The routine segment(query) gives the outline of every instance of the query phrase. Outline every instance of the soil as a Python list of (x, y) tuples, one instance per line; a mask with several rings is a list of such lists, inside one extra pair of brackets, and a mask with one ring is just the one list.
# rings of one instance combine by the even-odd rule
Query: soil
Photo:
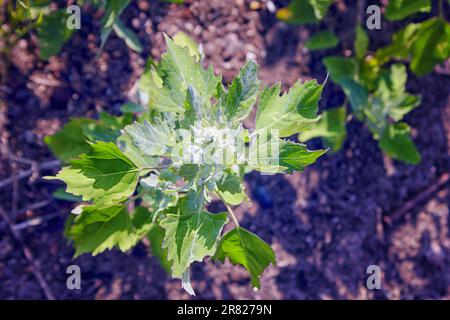
[[(72, 261), (74, 250), (63, 237), (63, 224), (73, 204), (53, 199), (52, 192), (62, 185), (32, 177), (0, 189), (0, 203), (16, 224), (33, 218), (51, 216), (41, 223), (20, 230), (26, 244), (33, 253), (49, 286), (58, 299), (416, 299), (450, 299), (450, 190), (448, 185), (401, 216), (393, 218), (393, 213), (436, 181), (441, 174), (449, 172), (450, 136), (450, 63), (421, 78), (410, 75), (407, 89), (423, 96), (423, 104), (408, 115), (406, 120), (414, 129), (414, 140), (422, 155), (422, 162), (416, 166), (406, 165), (383, 156), (367, 129), (354, 119), (349, 123), (347, 140), (342, 151), (325, 157), (302, 173), (268, 176), (252, 173), (246, 177), (247, 190), (252, 200), (236, 209), (241, 225), (256, 233), (276, 250), (278, 265), (269, 267), (261, 278), (261, 290), (253, 291), (244, 268), (210, 262), (195, 264), (191, 272), (197, 297), (191, 298), (181, 289), (179, 280), (171, 280), (142, 243), (127, 254), (115, 250), (93, 257), (86, 254)], [(283, 86), (291, 85), (298, 79), (305, 80), (313, 78), (323, 81), (327, 74), (320, 60), (326, 55), (351, 53), (355, 12), (354, 1), (339, 1), (333, 5), (325, 21), (319, 26), (292, 26), (276, 20), (265, 1), (186, 1), (182, 6), (155, 1), (134, 1), (123, 13), (122, 20), (136, 31), (144, 47), (144, 53), (134, 53), (116, 36), (111, 36), (99, 58), (95, 59), (98, 46), (101, 12), (90, 6), (83, 7), (81, 30), (75, 33), (59, 55), (44, 61), (39, 61), (35, 35), (19, 41), (11, 56), (7, 80), (1, 85), (0, 138), (2, 157), (0, 164), (0, 181), (29, 168), (29, 164), (8, 161), (8, 153), (40, 163), (54, 158), (43, 142), (43, 137), (56, 131), (72, 116), (96, 116), (102, 109), (116, 114), (143, 70), (148, 57), (158, 58), (165, 48), (162, 32), (172, 35), (179, 30), (185, 31), (203, 46), (207, 63), (213, 63), (216, 71), (222, 73), (228, 83), (249, 56), (257, 59), (261, 67), (260, 78), (265, 83), (282, 82)], [(44, 294), (23, 254), (21, 245), (16, 242), (4, 221), (0, 221), (0, 299), (45, 299)], [(308, 36), (325, 26), (331, 27), (342, 40), (338, 48), (313, 54), (303, 47)], [(369, 31), (372, 49), (388, 43), (391, 33), (406, 23), (389, 23), (383, 20), (382, 30)], [(344, 98), (338, 87), (328, 81), (320, 106), (322, 110), (341, 105)], [(368, 265), (379, 265), (382, 271), (382, 290), (367, 290), (366, 285)], [(72, 264), (80, 265), (82, 275), (82, 290), (68, 290), (66, 268)], [(321, 147), (320, 141), (311, 141), (310, 148)], [(288, 1), (273, 1), (277, 9)], [(213, 204), (212, 209), (220, 209), (220, 204)]]

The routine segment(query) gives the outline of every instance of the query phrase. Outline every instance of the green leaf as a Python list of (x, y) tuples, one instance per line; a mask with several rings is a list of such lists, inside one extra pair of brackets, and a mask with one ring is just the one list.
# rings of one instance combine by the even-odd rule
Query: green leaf
[(141, 239), (148, 234), (153, 227), (153, 214), (147, 208), (143, 207), (136, 207), (132, 215), (131, 219), (134, 229), (133, 234), (136, 239), (135, 240), (136, 243)]
[(199, 170), (199, 166), (195, 164), (183, 164), (180, 168), (178, 173), (181, 177), (187, 181), (193, 180), (196, 176)]
[(91, 147), (91, 152), (81, 155), (79, 159), (72, 160), (70, 166), (65, 167), (58, 173), (56, 177), (48, 177), (48, 179), (58, 179), (64, 181), (67, 186), (67, 192), (78, 196), (82, 196), (84, 202), (92, 200), (100, 209), (122, 201), (126, 199), (133, 194), (137, 184), (139, 175), (139, 169), (112, 143), (99, 141), (96, 143), (90, 143)]
[(176, 106), (182, 106), (186, 98), (186, 93), (189, 86), (192, 86), (199, 95), (206, 101), (211, 98), (216, 90), (217, 84), (221, 81), (220, 77), (215, 76), (212, 68), (205, 70), (202, 68), (201, 64), (196, 58), (191, 55), (188, 47), (179, 47), (166, 35), (164, 34), (167, 46), (167, 52), (162, 55), (161, 61), (159, 67), (159, 74), (163, 82), (164, 92), (160, 94), (170, 98)]
[(299, 24), (316, 23), (324, 18), (333, 0), (292, 0), (288, 6), (277, 11), (276, 14), (277, 18), (288, 23)]
[(162, 120), (159, 118), (155, 118), (155, 124), (150, 124), (147, 120), (143, 124), (136, 122), (131, 125), (127, 126), (124, 130), (131, 138), (134, 143), (144, 155), (151, 156), (155, 156), (168, 155), (169, 149), (175, 145), (175, 134), (167, 122)]
[(148, 104), (152, 110), (163, 112), (184, 112), (182, 105), (176, 103), (172, 98), (168, 89), (168, 88), (163, 87), (163, 81), (153, 66), (150, 69), (143, 74), (139, 81), (139, 90), (147, 96), (146, 99), (148, 99)]
[(53, 135), (44, 137), (45, 142), (49, 147), (54, 155), (58, 157), (62, 162), (67, 162), (71, 159), (76, 157), (81, 154), (89, 151), (90, 147), (83, 132), (83, 126), (95, 121), (85, 118), (72, 118), (62, 129)]
[(423, 23), (417, 35), (416, 40), (412, 46), (412, 58), (410, 66), (411, 70), (418, 75), (421, 76), (432, 71), (434, 66), (443, 62), (450, 57), (450, 24), (441, 18), (436, 19), (431, 19)]
[[(136, 167), (140, 168), (149, 167), (156, 167), (159, 162), (159, 158), (155, 157), (149, 156), (144, 155), (139, 148), (134, 145), (131, 138), (128, 134), (124, 133), (117, 139), (116, 142), (120, 149), (126, 157), (130, 159)], [(141, 175), (146, 174), (146, 170), (142, 170)]]
[(377, 140), (381, 137), (390, 119), (395, 121), (399, 121), (409, 112), (415, 108), (420, 104), (420, 97), (411, 95), (405, 91), (405, 87), (407, 78), (406, 68), (402, 65), (398, 64), (393, 64), (390, 69), (383, 69), (380, 74), (377, 80), (377, 89), (370, 97), (367, 105), (363, 112), (366, 122)]
[(339, 44), (339, 40), (332, 32), (328, 31), (323, 31), (315, 34), (308, 39), (305, 44), (305, 47), (312, 51), (319, 50), (334, 48)]
[(431, 12), (431, 0), (390, 0), (386, 8), (385, 15), (388, 20), (401, 20), (410, 15), (415, 13)]
[(281, 167), (285, 167), (288, 173), (292, 173), (294, 171), (303, 171), (305, 167), (311, 164), (315, 163), (318, 158), (327, 152), (327, 150), (316, 150), (312, 151), (307, 149), (305, 145), (296, 143), (289, 141), (282, 141), (280, 146), (279, 163)]
[(344, 92), (348, 98), (354, 112), (360, 112), (367, 104), (368, 94), (366, 89), (362, 85), (357, 82), (356, 62), (354, 59), (339, 57), (326, 57), (323, 61), (333, 81), (341, 86)]
[(224, 107), (228, 120), (240, 121), (246, 118), (250, 112), (256, 100), (259, 86), (259, 82), (257, 78), (258, 66), (253, 60), (249, 60), (246, 64), (240, 71), (239, 75), (235, 78), (229, 87), (226, 95)]
[(450, 24), (441, 18), (432, 18), (421, 23), (415, 24), (410, 24), (400, 31), (393, 35), (393, 40), (390, 46), (377, 50), (376, 55), (376, 59), (381, 63), (385, 63), (391, 59), (406, 59), (411, 57), (410, 69), (419, 76), (421, 76), (432, 71), (435, 65), (443, 62), (450, 57)]
[(106, 1), (105, 11), (106, 11), (105, 15), (102, 19), (101, 41), (100, 47), (98, 51), (97, 55), (99, 55), (103, 48), (112, 31), (114, 26), (118, 20), (120, 15), (130, 2), (130, 0), (116, 0), (112, 1)]
[(180, 210), (178, 214), (169, 214), (160, 222), (160, 226), (165, 229), (165, 236), (162, 248), (168, 248), (168, 260), (172, 262), (172, 276), (176, 278), (181, 278), (184, 272), (189, 268), (190, 264), (196, 261), (202, 261), (204, 257), (213, 255), (216, 249), (218, 238), (224, 225), (227, 221), (227, 217), (226, 213), (212, 214), (205, 211), (200, 211), (196, 213), (184, 213)]
[(204, 204), (204, 196), (203, 191), (202, 189), (198, 190), (190, 189), (187, 193), (185, 197), (180, 200), (179, 207), (180, 212), (184, 215), (194, 214), (200, 212)]
[(417, 164), (421, 161), (421, 157), (412, 140), (411, 141), (410, 133), (411, 131), (408, 125), (404, 123), (397, 123), (395, 124), (389, 124), (379, 142), (379, 145), (382, 150), (391, 157), (402, 161), (411, 164)]
[(260, 97), (256, 118), (256, 130), (261, 131), (279, 130), (279, 137), (285, 137), (309, 129), (319, 120), (317, 113), (318, 103), (323, 87), (314, 80), (303, 83), (296, 82), (290, 91), (280, 96), (280, 91), (281, 85), (279, 84), (269, 88), (264, 88)]
[(126, 251), (135, 245), (135, 238), (133, 235), (133, 225), (125, 207), (123, 206), (114, 206), (98, 209), (94, 206), (83, 208), (83, 212), (75, 218), (73, 224), (68, 231), (68, 235), (73, 242), (76, 250), (75, 257), (88, 252), (96, 255), (106, 250), (110, 250), (114, 247), (118, 247), (121, 251)]
[(121, 19), (117, 19), (113, 25), (113, 29), (118, 37), (124, 40), (128, 47), (137, 52), (140, 53), (143, 51), (142, 46), (135, 32), (131, 29), (125, 26), (120, 20)]
[(405, 115), (420, 105), (421, 100), (419, 96), (413, 96), (406, 92), (406, 88), (407, 74), (405, 66), (400, 64), (393, 64), (389, 70), (382, 73), (378, 82), (378, 87), (374, 97), (379, 97), (382, 101), (387, 114), (396, 121), (402, 120)]
[(214, 96), (221, 81), (221, 76), (215, 76), (212, 66), (205, 70), (201, 64), (201, 59), (197, 59), (197, 55), (192, 53), (193, 49), (192, 45), (186, 42), (194, 42), (186, 40), (187, 36), (178, 36), (178, 33), (172, 41), (166, 34), (165, 36), (167, 47), (167, 52), (162, 55), (161, 61), (157, 68), (153, 67), (148, 70), (141, 79), (139, 85), (140, 90), (148, 94), (149, 98), (149, 104), (151, 108), (161, 112), (170, 112), (183, 113), (188, 90), (191, 86), (191, 91), (196, 93), (199, 98), (200, 105), (202, 110), (209, 112), (211, 108), (205, 108), (210, 98)]
[(354, 47), (355, 47), (356, 58), (359, 60), (363, 59), (368, 49), (369, 43), (369, 39), (367, 34), (362, 28), (359, 24), (356, 28), (356, 34)]
[(40, 49), (40, 55), (42, 59), (47, 59), (51, 56), (57, 54), (61, 49), (65, 42), (72, 36), (73, 30), (67, 28), (66, 23), (68, 16), (65, 9), (61, 9), (59, 10), (53, 11), (48, 14), (37, 27), (38, 45)]
[(329, 147), (335, 152), (339, 151), (342, 147), (346, 137), (346, 107), (340, 107), (338, 108), (328, 109), (322, 113), (322, 116), (317, 125), (313, 128), (311, 130), (300, 133), (298, 138), (301, 142), (305, 142), (313, 138), (319, 137), (323, 139), (325, 145)]
[(120, 111), (123, 113), (138, 113), (143, 112), (145, 111), (142, 105), (132, 102), (127, 102), (120, 107)]
[(121, 129), (132, 121), (132, 115), (130, 114), (120, 117), (116, 117), (104, 112), (100, 112), (100, 119), (96, 120), (85, 118), (72, 118), (62, 129), (52, 136), (47, 136), (44, 140), (55, 155), (64, 162), (67, 162), (83, 153), (87, 152), (91, 149), (87, 141), (93, 142), (97, 140), (114, 142), (120, 135), (120, 129)]
[(380, 65), (385, 63), (393, 59), (405, 59), (409, 57), (411, 46), (415, 40), (417, 33), (421, 26), (421, 24), (410, 23), (403, 29), (393, 34), (392, 39), (392, 43), (388, 47), (380, 48), (376, 51), (375, 56)]
[[(153, 187), (145, 186), (147, 177), (146, 179), (141, 179), (140, 183), (143, 187), (145, 191), (142, 197), (142, 201), (149, 207), (152, 209), (154, 222), (159, 215), (159, 214), (167, 209), (177, 206), (178, 198), (177, 193), (171, 192), (164, 192), (168, 190), (164, 190), (165, 186), (164, 183), (160, 186)], [(159, 177), (162, 181), (161, 175)]]
[(120, 135), (120, 130), (132, 122), (133, 119), (131, 114), (127, 114), (119, 117), (111, 115), (105, 112), (100, 112), (98, 121), (91, 121), (83, 124), (82, 127), (84, 136), (90, 141), (94, 142), (95, 141), (115, 142)]
[(223, 263), (227, 257), (234, 265), (239, 264), (246, 268), (251, 277), (251, 282), (253, 287), (260, 288), (260, 276), (271, 262), (274, 266), (276, 264), (275, 253), (271, 247), (256, 235), (240, 227), (236, 227), (224, 235), (221, 240), (214, 256), (214, 260), (219, 260)]
[(166, 272), (170, 274), (171, 270), (172, 264), (168, 259), (168, 252), (167, 248), (163, 248), (163, 240), (165, 236), (165, 231), (160, 225), (154, 224), (149, 232), (147, 236), (150, 241), (151, 250), (153, 255), (158, 259), (161, 265)]
[(67, 192), (62, 188), (59, 188), (52, 194), (56, 199), (73, 202), (80, 202), (82, 201), (81, 197), (77, 196), (75, 196)]
[(191, 56), (195, 57), (197, 61), (199, 61), (201, 57), (201, 56), (198, 44), (190, 37), (185, 33), (183, 32), (177, 32), (173, 37), (173, 42), (179, 47), (184, 48), (182, 47), (187, 47)]
[(226, 171), (220, 179), (216, 183), (218, 191), (220, 195), (223, 199), (227, 203), (231, 205), (238, 205), (242, 203), (246, 197), (242, 184), (242, 180), (239, 176), (234, 173), (230, 171)]
[(190, 130), (191, 126), (195, 125), (195, 121), (200, 121), (205, 117), (204, 113), (203, 102), (200, 96), (198, 95), (193, 86), (189, 85), (188, 88), (186, 98), (184, 105), (185, 109), (184, 115), (184, 119), (180, 122), (181, 127)]

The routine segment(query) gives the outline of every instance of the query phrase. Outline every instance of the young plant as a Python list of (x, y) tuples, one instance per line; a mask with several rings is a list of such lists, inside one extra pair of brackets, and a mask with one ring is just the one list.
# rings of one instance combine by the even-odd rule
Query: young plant
[[(399, 64), (394, 64), (387, 68), (380, 67), (370, 56), (366, 57), (369, 42), (368, 37), (361, 27), (357, 27), (354, 53), (354, 57), (347, 58), (343, 57), (327, 57), (323, 61), (332, 80), (340, 86), (345, 94), (350, 105), (352, 112), (358, 120), (363, 121), (378, 142), (380, 148), (389, 156), (407, 163), (416, 164), (420, 161), (420, 155), (411, 139), (409, 126), (405, 123), (401, 122), (405, 115), (420, 105), (420, 97), (409, 94), (405, 89), (407, 79), (406, 66)], [(342, 107), (328, 110), (324, 112), (318, 126), (309, 132), (300, 133), (299, 140), (306, 141), (315, 137), (323, 137), (325, 143), (335, 151), (341, 150), (346, 134), (345, 124), (346, 120), (346, 104)]]
[[(381, 149), (389, 156), (407, 163), (416, 164), (420, 161), (420, 155), (410, 137), (411, 130), (407, 124), (402, 122), (404, 116), (420, 104), (420, 97), (409, 94), (405, 89), (407, 75), (405, 67), (399, 64), (385, 65), (394, 60), (410, 60), (410, 69), (416, 74), (420, 76), (432, 71), (436, 65), (445, 61), (450, 55), (450, 24), (444, 20), (444, 1), (438, 1), (439, 17), (433, 17), (423, 22), (410, 24), (402, 30), (394, 34), (392, 44), (384, 48), (377, 49), (373, 55), (367, 54), (369, 38), (359, 25), (357, 26), (353, 57), (328, 57), (323, 60), (332, 80), (341, 86), (347, 98), (343, 106), (325, 111), (318, 125), (313, 129), (299, 135), (299, 141), (307, 141), (312, 138), (321, 137), (326, 145), (337, 151), (342, 148), (346, 135), (346, 111), (348, 102), (357, 119), (364, 122), (378, 142)], [(406, 1), (402, 0), (390, 0), (386, 7), (385, 15), (388, 20), (400, 20), (415, 14), (431, 12), (431, 0)], [(326, 30), (312, 37), (305, 45), (310, 50), (326, 49), (336, 45), (332, 35)], [(309, 2), (300, 0), (291, 2), (290, 8), (298, 7)], [(303, 23), (312, 21), (298, 20), (289, 22)], [(325, 0), (322, 5), (330, 5)]]
[[(21, 1), (6, 1), (6, 21), (10, 26), (1, 29), (2, 37), (5, 42), (2, 48), (6, 57), (18, 40), (33, 30), (36, 30), (40, 57), (46, 59), (58, 53), (62, 47), (71, 37), (75, 30), (68, 27), (67, 22), (70, 16), (65, 7), (54, 10), (52, 9), (50, 0), (25, 0)], [(96, 0), (76, 1), (80, 6), (88, 2), (106, 11), (102, 21), (100, 52), (112, 31), (114, 31), (118, 37), (122, 38), (131, 49), (137, 52), (142, 52), (142, 47), (135, 33), (129, 28), (124, 25), (119, 19), (120, 15), (130, 2), (130, 0), (109, 0), (101, 1)]]
[[(243, 183), (244, 173), (254, 170), (269, 174), (301, 171), (327, 151), (323, 150), (310, 151), (303, 145), (283, 138), (310, 130), (318, 122), (317, 110), (322, 88), (316, 81), (298, 82), (287, 92), (280, 95), (280, 84), (261, 89), (257, 76), (258, 66), (254, 61), (248, 61), (228, 87), (223, 86), (221, 77), (215, 74), (212, 67), (202, 68), (202, 57), (195, 42), (183, 34), (178, 34), (172, 39), (166, 36), (167, 51), (158, 64), (151, 63), (139, 83), (139, 95), (143, 104), (128, 104), (121, 109), (126, 114), (119, 119), (103, 113), (98, 121), (82, 118), (71, 120), (59, 133), (45, 139), (50, 148), (66, 165), (54, 178), (65, 182), (69, 194), (81, 197), (84, 203), (75, 208), (68, 221), (65, 234), (73, 242), (76, 256), (86, 253), (97, 254), (114, 247), (126, 252), (146, 236), (150, 240), (152, 251), (172, 277), (181, 279), (183, 288), (194, 295), (190, 282), (190, 267), (193, 262), (202, 261), (207, 257), (224, 262), (227, 258), (234, 264), (243, 266), (250, 273), (252, 287), (260, 288), (260, 276), (268, 265), (276, 263), (275, 254), (271, 247), (256, 235), (240, 225), (231, 207), (248, 200)], [(250, 133), (243, 126), (242, 122), (250, 114), (259, 97), (254, 131)], [(208, 204), (215, 199), (221, 200), (228, 212), (214, 213), (208, 212)], [(222, 233), (230, 218), (235, 226)]]
[[(430, 18), (420, 23), (411, 23), (393, 35), (391, 45), (377, 50), (371, 63), (376, 63), (380, 66), (392, 60), (410, 60), (410, 68), (416, 75), (421, 76), (431, 72), (435, 66), (447, 60), (450, 56), (450, 24), (445, 20), (444, 12), (447, 0), (437, 0), (438, 16)], [(312, 24), (319, 23), (325, 16), (333, 0), (292, 0), (288, 6), (277, 11), (277, 18), (290, 24)], [(432, 12), (432, 0), (390, 0), (385, 7), (384, 17), (391, 21), (398, 21), (415, 15)], [(332, 48), (337, 45), (337, 40), (330, 31), (324, 31), (312, 36), (305, 46), (313, 50)]]
[(382, 65), (394, 59), (410, 61), (409, 67), (417, 76), (422, 76), (432, 71), (435, 66), (446, 61), (450, 56), (450, 24), (444, 18), (442, 13), (440, 16), (431, 18), (419, 23), (412, 23), (408, 25), (403, 29), (394, 34), (392, 38), (392, 44), (384, 48), (376, 50), (374, 62)]

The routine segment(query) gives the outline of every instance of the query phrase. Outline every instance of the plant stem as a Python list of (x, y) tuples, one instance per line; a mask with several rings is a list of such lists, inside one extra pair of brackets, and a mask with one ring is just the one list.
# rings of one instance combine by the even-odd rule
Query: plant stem
[(362, 1), (357, 1), (356, 8), (356, 26), (360, 25), (362, 24), (362, 20), (364, 13), (365, 4), (365, 0), (360, 0)]
[(147, 191), (143, 191), (129, 198), (128, 202), (129, 200), (129, 202), (134, 201), (142, 197), (146, 192)]
[(217, 197), (218, 196), (225, 206), (232, 220), (236, 227), (238, 227), (240, 226), (238, 221), (232, 209), (226, 202), (221, 195), (217, 192), (216, 193)]
[(438, 8), (439, 14), (439, 16), (443, 18), (444, 16), (444, 12), (443, 8), (444, 4), (443, 5), (443, 0), (439, 0), (438, 5), (439, 3), (439, 10)]
[(226, 207), (236, 227), (239, 227), (240, 226), (238, 221), (232, 209), (228, 204), (224, 202), (224, 204)]

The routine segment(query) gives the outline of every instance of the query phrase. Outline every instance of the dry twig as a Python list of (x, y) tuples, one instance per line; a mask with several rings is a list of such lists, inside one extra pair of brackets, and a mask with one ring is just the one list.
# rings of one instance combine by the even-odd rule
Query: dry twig
[[(38, 175), (40, 170), (47, 170), (54, 169), (60, 166), (60, 164), (59, 160), (52, 160), (41, 163), (34, 168), (31, 168), (27, 170), (19, 172), (15, 177), (18, 180), (28, 177), (34, 174)], [(11, 177), (4, 180), (0, 181), (0, 189), (7, 186), (13, 182), (14, 178)]]
[(24, 255), (31, 267), (32, 272), (36, 278), (39, 285), (43, 291), (45, 295), (48, 300), (55, 300), (55, 297), (52, 291), (47, 282), (43, 276), (40, 270), (38, 263), (36, 262), (32, 253), (28, 246), (24, 243), (23, 239), (19, 231), (14, 228), (12, 223), (9, 217), (1, 205), (0, 206), (0, 216), (4, 219), (7, 224), (9, 228), (11, 233), (17, 242), (21, 245), (22, 249)]
[(443, 188), (447, 184), (450, 182), (450, 173), (444, 173), (432, 184), (423, 191), (411, 199), (407, 201), (389, 217), (385, 217), (385, 222), (391, 224), (402, 217), (421, 203), (425, 201), (431, 197), (435, 193)]

